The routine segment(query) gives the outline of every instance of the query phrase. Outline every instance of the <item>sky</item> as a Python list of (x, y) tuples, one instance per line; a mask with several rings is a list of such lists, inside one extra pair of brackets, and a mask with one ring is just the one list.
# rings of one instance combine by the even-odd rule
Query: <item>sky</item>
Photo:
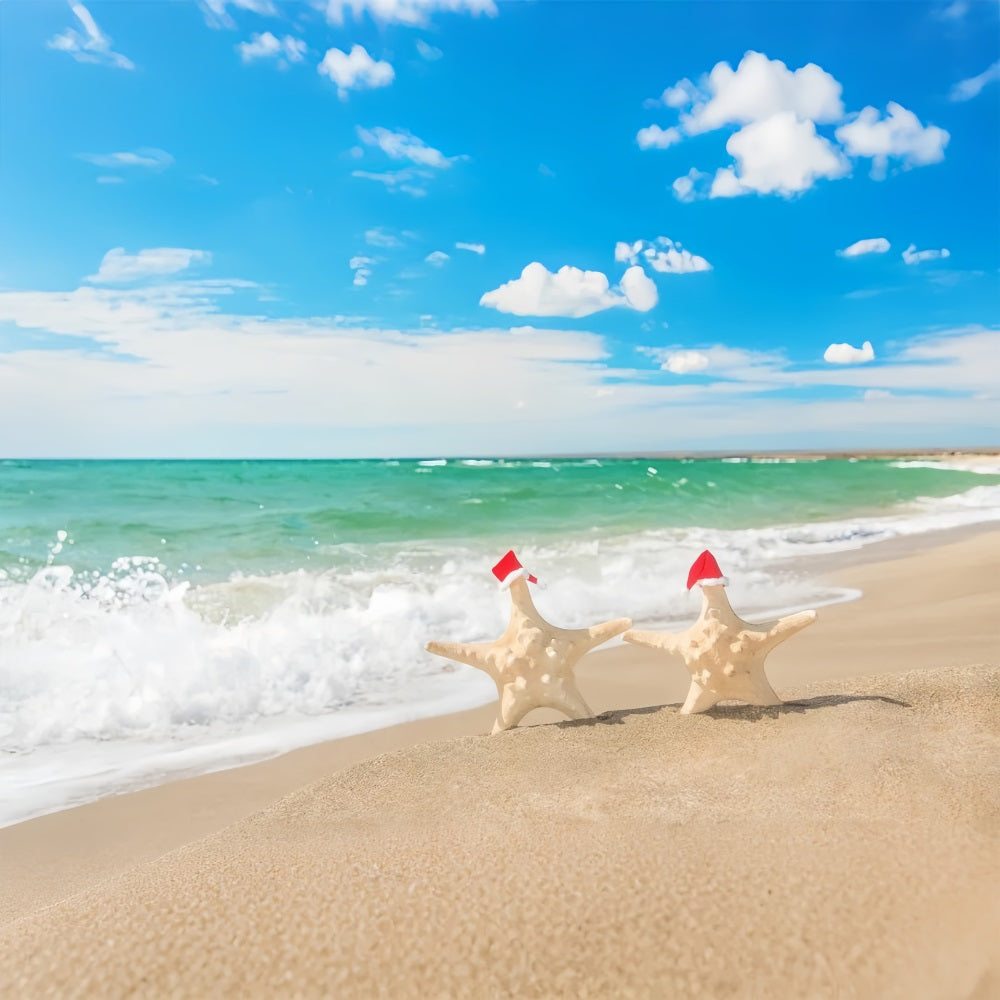
[(0, 0), (0, 457), (366, 457), (997, 446), (1000, 442), (1000, 4), (997, 0), (744, 2), (409, 0), (58, 0)]

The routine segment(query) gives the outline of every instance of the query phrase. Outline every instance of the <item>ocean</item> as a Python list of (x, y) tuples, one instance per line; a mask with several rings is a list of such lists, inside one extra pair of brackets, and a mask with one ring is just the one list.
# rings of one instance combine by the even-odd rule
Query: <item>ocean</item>
[(490, 566), (510, 547), (545, 587), (534, 592), (539, 611), (553, 623), (571, 627), (627, 615), (640, 627), (670, 627), (695, 618), (700, 603), (684, 589), (688, 566), (701, 549), (711, 548), (729, 579), (732, 605), (749, 617), (844, 600), (857, 595), (824, 587), (811, 575), (810, 558), (904, 535), (1000, 519), (1000, 465), (962, 467), (961, 462), (854, 459), (584, 459), (332, 461), (0, 461), (0, 826), (118, 792), (258, 760), (298, 746), (490, 702), (497, 694), (486, 675), (424, 652), (430, 639), (474, 641), (495, 638), (505, 627), (510, 599), (497, 588)]

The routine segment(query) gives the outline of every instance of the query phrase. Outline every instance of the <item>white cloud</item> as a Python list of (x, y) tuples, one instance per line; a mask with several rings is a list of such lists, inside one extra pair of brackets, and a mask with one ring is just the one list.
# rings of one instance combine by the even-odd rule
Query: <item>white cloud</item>
[(683, 137), (679, 129), (672, 127), (664, 129), (654, 124), (639, 130), (636, 136), (637, 143), (641, 149), (658, 148), (666, 148), (681, 141)]
[(734, 71), (727, 62), (719, 62), (696, 88), (686, 79), (664, 93), (679, 103), (683, 97), (693, 104), (692, 110), (681, 118), (681, 125), (688, 134), (697, 134), (733, 124), (744, 125), (764, 120), (781, 113), (791, 114), (800, 120), (832, 122), (842, 119), (841, 84), (821, 67), (811, 63), (791, 72), (781, 60), (772, 60), (762, 53), (749, 50)]
[(451, 258), (447, 253), (439, 250), (434, 250), (425, 257), (425, 262), (437, 267), (440, 267)]
[(703, 371), (709, 367), (709, 359), (707, 355), (697, 350), (681, 350), (670, 352), (662, 362), (661, 367), (676, 375), (683, 375)]
[(364, 235), (365, 240), (369, 245), (384, 248), (397, 248), (403, 245), (402, 239), (380, 227), (375, 227), (366, 231)]
[(875, 388), (872, 388), (864, 390), (862, 398), (867, 401), (886, 399), (891, 398), (893, 394), (887, 390)]
[(552, 274), (540, 262), (532, 262), (524, 268), (520, 276), (483, 295), (479, 304), (516, 315), (584, 317), (609, 308), (625, 306), (642, 311), (652, 308), (657, 300), (655, 285), (639, 268), (629, 268), (622, 280), (622, 295), (612, 291), (607, 277), (603, 272), (587, 271), (567, 265)]
[(834, 343), (829, 345), (823, 356), (825, 361), (831, 364), (845, 365), (862, 364), (873, 360), (875, 356), (871, 342), (866, 340), (860, 349), (846, 343)]
[(442, 50), (436, 47), (431, 45), (422, 39), (416, 40), (416, 47), (419, 54), (425, 61), (436, 61), (442, 58), (443, 54)]
[[(914, 114), (891, 101), (884, 119), (870, 106), (846, 120), (839, 81), (819, 66), (811, 63), (794, 70), (760, 52), (748, 51), (735, 70), (726, 62), (720, 62), (695, 84), (685, 78), (664, 92), (659, 103), (681, 110), (677, 125), (665, 128), (654, 124), (637, 135), (641, 148), (672, 145), (683, 137), (738, 126), (725, 145), (736, 164), (716, 169), (713, 177), (695, 168), (673, 182), (674, 197), (685, 203), (706, 197), (729, 198), (756, 192), (790, 197), (810, 189), (820, 178), (835, 179), (848, 175), (852, 166), (846, 155), (872, 157), (872, 177), (884, 177), (890, 158), (897, 158), (905, 168), (941, 161), (950, 135), (936, 126), (923, 126)], [(817, 131), (817, 125), (839, 123), (834, 135), (844, 149)]]
[(358, 19), (366, 12), (376, 21), (383, 24), (396, 23), (414, 26), (427, 25), (430, 15), (439, 12), (496, 15), (497, 10), (494, 0), (326, 0), (326, 16), (329, 23), (339, 25), (343, 24), (345, 11), (350, 10), (354, 18)]
[(394, 132), (381, 126), (369, 130), (358, 126), (357, 133), (364, 145), (377, 147), (392, 159), (406, 159), (418, 165), (441, 169), (450, 167), (459, 157), (447, 157), (438, 150), (425, 144), (422, 140), (407, 131)]
[(885, 253), (889, 250), (891, 245), (887, 239), (880, 237), (878, 238), (872, 238), (862, 239), (841, 250), (836, 251), (838, 256), (850, 258), (874, 253), (879, 254)]
[(915, 114), (895, 102), (887, 104), (888, 117), (882, 118), (874, 107), (867, 106), (851, 121), (836, 129), (835, 135), (850, 156), (873, 158), (872, 176), (877, 179), (884, 177), (890, 157), (899, 159), (905, 168), (939, 162), (944, 158), (944, 150), (950, 138), (948, 132), (936, 126), (923, 126)]
[(197, 264), (211, 264), (210, 252), (200, 250), (167, 247), (144, 249), (132, 256), (119, 246), (106, 253), (96, 274), (89, 276), (87, 280), (94, 283), (122, 283), (175, 274)]
[(122, 177), (114, 175), (101, 175), (96, 178), (96, 182), (100, 184), (115, 184), (122, 183), (124, 179)]
[(71, 9), (83, 28), (83, 33), (71, 27), (61, 34), (55, 36), (47, 42), (47, 48), (68, 53), (77, 61), (106, 65), (131, 71), (136, 67), (131, 60), (111, 49), (111, 38), (102, 32), (87, 7), (78, 2), (70, 4)]
[(392, 83), (395, 75), (393, 67), (384, 60), (375, 61), (363, 46), (355, 44), (349, 54), (336, 48), (328, 49), (317, 69), (320, 74), (326, 76), (338, 86), (338, 95), (345, 100), (350, 90), (371, 89), (387, 86)]
[(911, 243), (907, 249), (902, 252), (902, 258), (907, 265), (916, 265), (930, 260), (943, 259), (950, 257), (950, 252), (947, 248), (937, 249), (917, 250), (915, 244)]
[(362, 255), (356, 255), (349, 260), (349, 268), (354, 272), (353, 285), (359, 287), (365, 286), (372, 272), (372, 265), (377, 262), (372, 258)]
[(456, 249), (460, 249), (479, 255), (484, 255), (486, 251), (485, 245), (478, 243), (456, 242), (455, 245)]
[(228, 6), (250, 12), (262, 16), (276, 17), (279, 13), (272, 0), (199, 0), (199, 5), (203, 13), (206, 23), (213, 28), (223, 28), (232, 29), (237, 26), (227, 9)]
[(978, 95), (986, 85), (1000, 79), (1000, 59), (979, 75), (960, 81), (953, 86), (949, 96), (951, 101), (960, 102), (970, 100)]
[(642, 267), (638, 266), (632, 266), (627, 269), (620, 282), (620, 286), (626, 300), (628, 307), (641, 312), (647, 312), (658, 304), (658, 292), (655, 282), (646, 275)]
[(425, 182), (433, 177), (433, 173), (428, 170), (411, 167), (393, 171), (376, 172), (361, 170), (352, 171), (352, 177), (371, 180), (382, 184), (390, 191), (401, 191), (416, 197), (423, 197), (427, 193)]
[[(1000, 330), (970, 327), (940, 332), (905, 343), (879, 365), (794, 367), (780, 355), (718, 346), (698, 350), (709, 359), (708, 376), (695, 380), (670, 380), (653, 369), (611, 368), (605, 339), (587, 331), (537, 328), (424, 330), (379, 329), (345, 316), (274, 319), (224, 309), (225, 296), (254, 286), (240, 281), (175, 281), (168, 284), (125, 288), (84, 286), (73, 291), (0, 292), (0, 320), (26, 330), (61, 334), (71, 346), (42, 351), (30, 335), (0, 357), (0, 452), (10, 455), (169, 456), (332, 455), (510, 453), (525, 435), (547, 452), (599, 451), (703, 447), (835, 447), (853, 439), (870, 447), (987, 442), (1000, 417)], [(892, 396), (848, 396), (843, 389), (891, 391)], [(775, 390), (812, 387), (820, 396), (787, 395)], [(440, 393), (440, 372), (451, 372), (448, 393)], [(27, 425), (17, 417), (29, 409), (36, 417)]]
[[(828, 140), (818, 134), (812, 120), (799, 120), (792, 111), (778, 113), (764, 120), (747, 125), (729, 138), (725, 147), (737, 162), (737, 171), (729, 178), (725, 170), (717, 174), (712, 189), (712, 197), (721, 197), (751, 191), (764, 194), (774, 193), (790, 196), (809, 189), (818, 178), (839, 178), (849, 171), (849, 164)], [(733, 181), (738, 181), (739, 189), (734, 188)]]
[(307, 48), (305, 41), (286, 34), (281, 40), (268, 31), (263, 33), (254, 33), (249, 42), (239, 43), (236, 48), (245, 64), (258, 59), (277, 59), (280, 66), (303, 61)]
[(693, 254), (671, 239), (662, 236), (651, 242), (640, 240), (630, 244), (626, 242), (618, 242), (615, 247), (615, 261), (635, 264), (641, 261), (661, 273), (683, 274), (711, 270), (712, 266), (705, 258)]
[(157, 170), (166, 168), (174, 162), (173, 156), (165, 151), (154, 148), (141, 148), (131, 152), (117, 152), (106, 154), (95, 154), (85, 153), (77, 154), (79, 158), (100, 167), (113, 168), (138, 167)]
[(700, 193), (699, 189), (702, 182), (707, 179), (707, 175), (695, 168), (691, 168), (688, 173), (674, 180), (672, 187), (676, 198), (683, 202), (690, 202), (696, 200)]

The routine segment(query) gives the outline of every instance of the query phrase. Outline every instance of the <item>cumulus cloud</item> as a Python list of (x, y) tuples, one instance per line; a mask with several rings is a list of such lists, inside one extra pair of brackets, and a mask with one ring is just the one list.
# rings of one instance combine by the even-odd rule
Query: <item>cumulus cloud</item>
[(366, 13), (381, 24), (397, 23), (414, 26), (426, 26), (431, 15), (439, 12), (479, 14), (494, 16), (498, 13), (494, 0), (327, 0), (325, 7), (328, 22), (337, 25), (344, 24), (346, 10), (350, 10), (356, 20)]
[(243, 62), (247, 63), (260, 59), (276, 59), (279, 65), (286, 66), (290, 63), (297, 63), (303, 61), (307, 48), (305, 41), (286, 34), (281, 40), (269, 31), (262, 33), (254, 33), (249, 42), (239, 43), (236, 47)]
[(876, 238), (861, 239), (841, 250), (836, 251), (838, 256), (850, 258), (874, 253), (879, 254), (886, 253), (890, 248), (890, 244), (888, 240), (882, 237)]
[(485, 245), (478, 243), (456, 242), (455, 245), (456, 249), (460, 249), (479, 255), (484, 255), (486, 251)]
[(737, 162), (736, 170), (720, 171), (713, 182), (711, 197), (728, 197), (749, 192), (790, 196), (809, 189), (818, 178), (839, 178), (849, 171), (849, 164), (828, 140), (818, 134), (812, 120), (800, 120), (790, 111), (776, 114), (764, 120), (747, 125), (729, 138), (725, 148)]
[(927, 261), (946, 258), (950, 257), (950, 252), (947, 248), (937, 249), (917, 250), (915, 244), (911, 243), (907, 249), (902, 252), (902, 258), (907, 265), (915, 265)]
[(565, 264), (554, 274), (538, 262), (532, 262), (525, 267), (520, 276), (483, 295), (479, 304), (507, 313), (518, 315), (582, 317), (617, 306), (626, 306), (641, 311), (649, 311), (658, 300), (655, 284), (643, 273), (641, 266), (627, 269), (621, 283), (621, 294), (612, 290), (604, 272), (586, 271)]
[(440, 250), (434, 250), (425, 257), (425, 262), (437, 267), (441, 267), (444, 263), (450, 259), (450, 255)]
[(980, 74), (974, 77), (960, 81), (953, 86), (949, 96), (951, 101), (958, 102), (967, 101), (977, 96), (988, 83), (1000, 80), (1000, 59)]
[(636, 136), (637, 143), (641, 149), (658, 148), (666, 148), (681, 141), (683, 137), (679, 129), (672, 127), (664, 129), (654, 124), (639, 130)]
[(924, 165), (942, 161), (950, 136), (948, 132), (936, 126), (923, 126), (915, 114), (895, 102), (887, 104), (887, 116), (883, 118), (874, 107), (867, 106), (851, 121), (836, 129), (835, 135), (850, 156), (873, 158), (872, 177), (879, 179), (884, 177), (890, 159), (898, 159), (904, 167)]
[(829, 345), (823, 356), (825, 361), (831, 364), (846, 365), (862, 364), (873, 360), (875, 356), (871, 342), (866, 340), (860, 349), (846, 343), (834, 343)]
[[(695, 83), (686, 78), (664, 91), (659, 103), (679, 110), (678, 123), (671, 127), (652, 125), (639, 131), (636, 139), (642, 149), (675, 145), (685, 137), (723, 129), (737, 129), (729, 137), (725, 148), (735, 163), (715, 169), (714, 175), (693, 168), (685, 175), (673, 180), (674, 196), (683, 203), (706, 197), (729, 198), (752, 193), (792, 197), (812, 188), (819, 179), (838, 179), (851, 173), (850, 157), (872, 157), (872, 176), (882, 178), (893, 157), (906, 168), (940, 161), (950, 135), (934, 125), (924, 126), (912, 112), (891, 101), (884, 119), (872, 106), (846, 117), (840, 81), (813, 62), (794, 70), (760, 52), (748, 51), (735, 69), (722, 61)], [(817, 130), (817, 125), (836, 125), (835, 143)]]
[(105, 168), (116, 168), (137, 167), (156, 170), (164, 169), (173, 163), (174, 159), (172, 155), (160, 149), (144, 147), (134, 151), (117, 152), (105, 154), (80, 153), (78, 157), (94, 165)]
[(702, 371), (708, 368), (710, 363), (708, 356), (700, 351), (686, 349), (669, 352), (662, 362), (661, 368), (677, 375), (683, 375)]
[(133, 255), (127, 254), (121, 246), (106, 253), (96, 274), (89, 276), (87, 280), (94, 283), (122, 283), (175, 274), (197, 264), (210, 264), (212, 254), (201, 250), (167, 247), (144, 249)]
[(79, 62), (101, 64), (127, 70), (135, 70), (135, 64), (125, 56), (111, 49), (111, 38), (102, 32), (87, 7), (78, 2), (70, 5), (72, 11), (83, 28), (82, 32), (70, 27), (47, 42), (48, 49), (66, 52)]
[(686, 79), (666, 92), (676, 103), (672, 106), (692, 105), (689, 112), (681, 116), (681, 125), (686, 133), (694, 135), (734, 124), (744, 125), (764, 120), (781, 113), (793, 114), (797, 119), (818, 122), (833, 122), (842, 118), (841, 85), (835, 78), (812, 62), (792, 72), (782, 61), (769, 59), (764, 53), (748, 51), (735, 70), (726, 62), (719, 62), (696, 88)]
[(711, 270), (712, 266), (705, 258), (693, 254), (671, 239), (662, 236), (653, 241), (618, 242), (615, 247), (615, 261), (635, 264), (642, 261), (660, 273), (680, 274)]
[(393, 160), (406, 159), (417, 165), (441, 169), (450, 167), (459, 157), (447, 157), (440, 151), (427, 145), (420, 139), (408, 131), (394, 131), (381, 127), (370, 129), (358, 127), (357, 134), (365, 145), (378, 148)]
[(337, 85), (340, 98), (345, 100), (350, 90), (373, 89), (386, 86), (392, 83), (395, 75), (393, 67), (384, 60), (375, 61), (363, 46), (355, 44), (348, 53), (336, 48), (328, 49), (317, 69), (320, 74), (326, 76)]

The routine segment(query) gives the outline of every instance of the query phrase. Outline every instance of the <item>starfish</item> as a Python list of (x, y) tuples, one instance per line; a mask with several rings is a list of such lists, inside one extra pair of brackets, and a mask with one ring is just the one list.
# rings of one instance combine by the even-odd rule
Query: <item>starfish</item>
[(782, 703), (766, 678), (764, 664), (767, 655), (775, 646), (815, 621), (816, 611), (805, 611), (762, 624), (751, 624), (738, 617), (732, 609), (723, 584), (702, 585), (703, 602), (699, 619), (683, 633), (667, 633), (631, 630), (624, 634), (623, 640), (682, 657), (691, 675), (691, 684), (680, 714), (702, 713), (722, 700), (736, 700), (759, 706), (777, 705)]
[(513, 728), (531, 709), (548, 706), (561, 711), (572, 719), (590, 718), (594, 715), (577, 688), (573, 673), (574, 665), (588, 651), (629, 628), (632, 620), (622, 618), (579, 629), (563, 629), (552, 625), (542, 618), (533, 604), (526, 579), (522, 576), (510, 584), (512, 603), (510, 620), (506, 630), (500, 638), (490, 643), (461, 643), (429, 642), (426, 647), (428, 651), (472, 666), (489, 674), (497, 685), (500, 708), (491, 733)]

